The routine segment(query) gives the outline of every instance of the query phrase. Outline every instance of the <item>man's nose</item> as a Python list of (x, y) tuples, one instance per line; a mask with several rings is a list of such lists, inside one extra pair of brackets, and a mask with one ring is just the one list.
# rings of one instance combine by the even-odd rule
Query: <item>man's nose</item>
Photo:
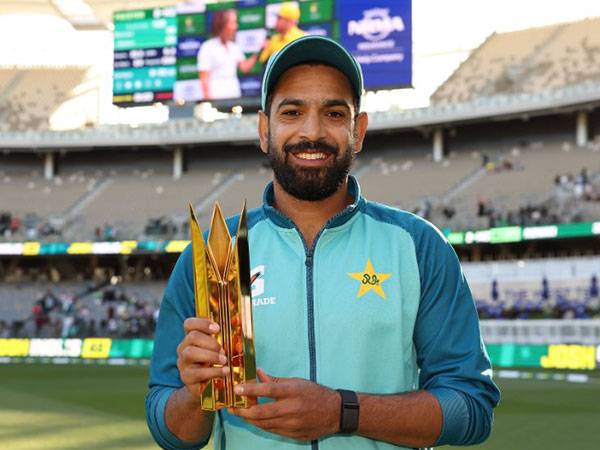
[(299, 138), (313, 142), (325, 137), (325, 130), (323, 121), (321, 116), (318, 112), (314, 111), (314, 112), (309, 111), (305, 113), (305, 118), (300, 129)]

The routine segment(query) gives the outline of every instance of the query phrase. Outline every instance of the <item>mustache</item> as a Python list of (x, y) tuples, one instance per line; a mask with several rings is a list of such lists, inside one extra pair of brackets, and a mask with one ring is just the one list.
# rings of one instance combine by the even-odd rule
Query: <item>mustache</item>
[(289, 153), (293, 153), (310, 150), (317, 151), (325, 153), (336, 154), (339, 152), (339, 147), (329, 144), (323, 141), (310, 141), (304, 140), (297, 143), (283, 145), (283, 150), (286, 154)]

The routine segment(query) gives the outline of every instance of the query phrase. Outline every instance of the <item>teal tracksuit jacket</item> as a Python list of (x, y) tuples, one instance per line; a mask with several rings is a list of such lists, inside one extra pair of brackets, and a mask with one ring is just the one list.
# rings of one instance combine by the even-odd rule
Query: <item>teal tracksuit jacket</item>
[[(309, 248), (292, 222), (273, 207), (272, 183), (265, 190), (263, 206), (249, 212), (248, 218), (251, 267), (260, 274), (252, 287), (257, 366), (274, 376), (304, 378), (332, 388), (341, 388), (375, 394), (389, 394), (425, 389), (438, 398), (443, 412), (443, 430), (436, 445), (479, 443), (490, 434), (492, 423), (492, 410), (499, 400), (499, 391), (493, 382), (490, 362), (481, 340), (476, 308), (454, 250), (435, 227), (415, 215), (365, 200), (355, 179), (350, 177), (348, 188), (355, 201), (327, 223)], [(195, 315), (194, 306), (191, 250), (189, 246), (181, 255), (168, 282), (158, 319), (146, 406), (147, 419), (152, 435), (160, 446), (168, 450), (201, 448), (206, 442), (190, 444), (179, 441), (165, 425), (164, 410), (170, 394), (182, 385), (176, 365), (176, 348), (184, 336), (182, 321)], [(225, 450), (311, 449), (334, 450), (399, 448), (390, 444), (357, 436), (329, 436), (313, 442), (299, 442), (260, 430), (221, 409), (216, 417), (213, 433), (215, 448)], [(238, 216), (228, 219), (229, 232), (236, 233)]]

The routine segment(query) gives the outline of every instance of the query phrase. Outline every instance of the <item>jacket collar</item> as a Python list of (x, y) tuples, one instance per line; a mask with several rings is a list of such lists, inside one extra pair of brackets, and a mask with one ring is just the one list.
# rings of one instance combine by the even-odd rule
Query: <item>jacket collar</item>
[[(354, 176), (348, 176), (348, 191), (353, 199), (353, 202), (333, 217), (326, 223), (325, 228), (331, 228), (341, 226), (353, 217), (358, 211), (362, 209), (366, 201), (362, 196), (360, 186), (358, 182)], [(274, 207), (274, 193), (273, 182), (270, 182), (266, 187), (263, 194), (263, 205), (262, 207), (266, 217), (278, 226), (285, 228), (295, 228), (295, 224), (285, 215)]]

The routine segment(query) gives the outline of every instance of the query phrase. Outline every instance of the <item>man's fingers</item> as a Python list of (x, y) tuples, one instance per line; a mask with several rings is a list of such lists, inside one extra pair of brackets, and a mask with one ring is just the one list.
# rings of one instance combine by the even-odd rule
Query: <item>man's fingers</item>
[(256, 371), (258, 378), (261, 383), (266, 383), (275, 381), (262, 369), (257, 367)]
[(236, 394), (240, 395), (256, 397), (261, 397), (280, 398), (289, 395), (295, 391), (295, 386), (293, 383), (281, 382), (262, 382), (260, 383), (249, 383), (241, 385), (236, 385), (235, 390)]
[(194, 346), (187, 346), (181, 351), (181, 356), (184, 361), (189, 364), (203, 363), (214, 364), (220, 364), (222, 365), (227, 363), (227, 359), (223, 354), (201, 348)]
[[(286, 378), (282, 378), (273, 376), (268, 374), (261, 368), (257, 368), (257, 374), (260, 381), (264, 383), (269, 382), (277, 383), (283, 380), (286, 380)], [(287, 378), (287, 380), (292, 380), (292, 378)]]
[(213, 337), (199, 331), (193, 330), (188, 333), (185, 337), (183, 341), (183, 346), (193, 346), (206, 349), (220, 354), (222, 348), (218, 341)]
[(230, 413), (248, 420), (266, 420), (284, 416), (291, 412), (286, 407), (284, 399), (283, 401), (260, 404), (252, 406), (248, 408), (230, 408)]
[(229, 373), (229, 367), (208, 367), (210, 368), (202, 367), (192, 367), (187, 368), (181, 372), (181, 378), (185, 385), (193, 385), (197, 384), (204, 383), (209, 380), (215, 378), (220, 378)]
[(215, 333), (219, 331), (219, 325), (207, 318), (202, 318), (193, 317), (187, 318), (184, 322), (184, 330), (186, 334), (194, 330), (199, 331), (206, 334), (211, 334)]

